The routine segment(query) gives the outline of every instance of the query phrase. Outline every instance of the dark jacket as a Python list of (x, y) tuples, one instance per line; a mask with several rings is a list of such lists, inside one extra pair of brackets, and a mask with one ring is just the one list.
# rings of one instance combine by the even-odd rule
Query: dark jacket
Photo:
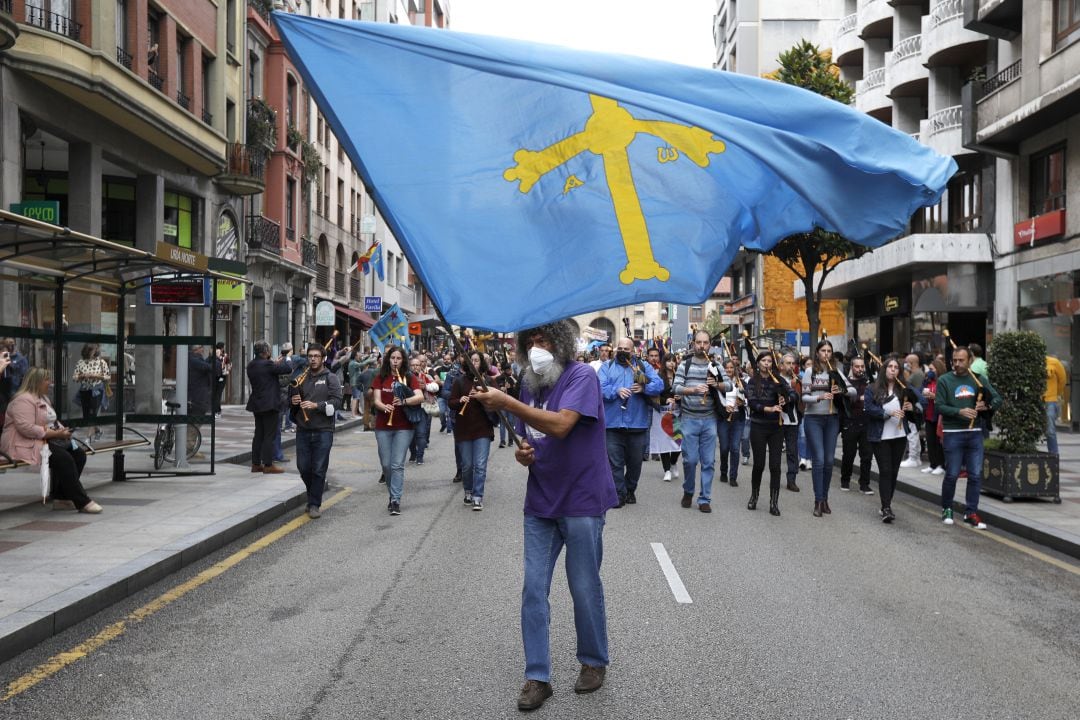
[(214, 367), (210, 362), (198, 354), (191, 352), (188, 357), (188, 411), (193, 414), (204, 414), (209, 412), (211, 405), (211, 391), (214, 375)]
[(850, 400), (847, 407), (848, 411), (843, 420), (842, 431), (846, 433), (858, 433), (866, 429), (868, 420), (865, 411), (865, 396), (866, 390), (870, 383), (869, 377), (865, 374), (861, 377), (848, 376), (848, 381), (856, 390), (857, 394), (855, 398)]
[[(342, 406), (342, 386), (338, 376), (324, 366), (321, 372), (314, 374), (309, 371), (300, 387), (290, 386), (289, 391), (290, 398), (289, 411), (292, 419), (300, 429), (328, 431), (333, 431), (336, 413)], [(298, 394), (305, 400), (317, 403), (320, 407), (308, 411), (306, 420), (298, 405), (291, 405), (291, 398)], [(327, 405), (332, 408), (330, 415), (326, 414)]]
[(280, 409), (280, 388), (278, 376), (289, 374), (292, 370), (292, 365), (287, 361), (275, 363), (268, 358), (255, 358), (249, 362), (246, 371), (251, 388), (251, 392), (246, 406), (247, 410), (254, 413), (275, 411)]
[(777, 406), (779, 397), (784, 397), (785, 404), (789, 406), (798, 402), (798, 396), (783, 377), (777, 383), (771, 376), (763, 377), (756, 375), (746, 385), (747, 402), (750, 410), (751, 422), (755, 424), (765, 424), (779, 427), (781, 423), (781, 418), (779, 413), (764, 410), (765, 407)]
[(471, 400), (466, 403), (464, 413), (460, 412), (462, 407), (461, 398), (469, 395), (474, 385), (474, 379), (468, 375), (462, 375), (454, 381), (448, 403), (449, 410), (454, 413), (454, 441), (470, 441), (486, 437), (490, 440), (494, 440), (493, 424), (491, 419), (479, 401)]
[[(880, 442), (883, 435), (884, 423), (891, 417), (885, 413), (883, 405), (887, 403), (893, 396), (889, 396), (879, 403), (874, 396), (874, 385), (870, 384), (864, 391), (864, 400), (865, 418), (867, 429), (867, 440), (872, 443)], [(906, 417), (902, 422), (903, 430), (906, 436), (910, 431), (911, 427)], [(924, 409), (922, 403), (913, 403), (915, 413), (921, 413)], [(901, 393), (898, 399), (903, 404), (903, 391), (899, 386), (895, 386), (896, 391)]]

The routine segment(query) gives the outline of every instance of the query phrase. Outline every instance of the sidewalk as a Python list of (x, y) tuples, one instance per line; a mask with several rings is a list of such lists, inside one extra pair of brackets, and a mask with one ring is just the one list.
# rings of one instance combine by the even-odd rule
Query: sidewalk
[[(1062, 433), (1059, 429), (1059, 469), (1061, 504), (1057, 504), (1048, 499), (1017, 499), (1008, 503), (984, 493), (980, 498), (979, 511), (990, 527), (1001, 529), (1076, 558), (1080, 558), (1080, 434)], [(942, 481), (943, 477), (922, 473), (920, 468), (900, 468), (897, 490), (911, 494), (939, 506)], [(832, 482), (832, 491), (838, 490), (841, 454), (838, 448)], [(958, 480), (955, 498), (962, 508), (966, 481), (962, 478)], [(856, 484), (859, 460), (855, 460), (852, 485)], [(877, 475), (875, 462), (872, 476), (876, 484)]]
[[(89, 495), (106, 509), (100, 516), (56, 511), (41, 503), (39, 474), (25, 469), (0, 474), (0, 663), (286, 513), (304, 504), (305, 491), (287, 449), (286, 473), (277, 475), (251, 474), (249, 465), (253, 418), (239, 406), (227, 406), (217, 423), (215, 475), (131, 479), (126, 482), (111, 482), (112, 453), (89, 457), (82, 479)], [(153, 468), (150, 448), (140, 447), (125, 452), (127, 468)], [(209, 469), (209, 431), (207, 427), (201, 458), (193, 462), (193, 469)], [(359, 427), (359, 419), (338, 423), (338, 433)], [(282, 437), (285, 448), (295, 445), (294, 435), (286, 434)]]

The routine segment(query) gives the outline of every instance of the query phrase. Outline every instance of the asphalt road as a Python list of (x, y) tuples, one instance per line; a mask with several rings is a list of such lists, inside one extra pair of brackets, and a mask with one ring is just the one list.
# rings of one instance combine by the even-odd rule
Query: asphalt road
[[(1080, 671), (1080, 576), (965, 528), (942, 526), (926, 504), (899, 496), (896, 525), (884, 526), (876, 519), (877, 497), (835, 492), (832, 517), (812, 518), (812, 494), (782, 491), (782, 518), (745, 510), (749, 467), (739, 488), (717, 485), (711, 516), (679, 507), (680, 486), (661, 482), (659, 462), (645, 463), (638, 505), (608, 513), (604, 568), (612, 662), (603, 690), (576, 697), (572, 608), (561, 564), (552, 590), (552, 642), (555, 694), (535, 716), (586, 718), (1076, 718)], [(473, 512), (462, 504), (460, 485), (451, 485), (452, 452), (448, 437), (436, 435), (424, 467), (408, 466), (402, 516), (388, 517), (371, 434), (339, 436), (331, 464), (332, 494), (347, 485), (355, 491), (312, 521), (148, 618), (77, 662), (0, 706), (0, 718), (32, 720), (259, 718), (514, 718), (523, 669), (518, 623), (521, 571), (521, 509), (525, 477), (508, 450), (494, 450), (484, 512)], [(73, 646), (268, 531), (263, 530), (0, 667), (2, 686)], [(649, 544), (663, 543), (693, 603), (678, 604)]]

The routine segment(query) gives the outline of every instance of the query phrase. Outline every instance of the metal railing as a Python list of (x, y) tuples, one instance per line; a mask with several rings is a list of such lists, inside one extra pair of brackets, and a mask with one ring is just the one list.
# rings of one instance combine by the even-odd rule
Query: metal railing
[(176, 98), (178, 103), (183, 109), (188, 110), (190, 109), (191, 100), (189, 96), (178, 90)]
[(317, 270), (317, 260), (318, 252), (316, 244), (306, 239), (302, 239), (301, 244), (302, 266), (313, 270)]
[(286, 239), (290, 242), (295, 242), (295, 229), (292, 227), (286, 227), (285, 233)]
[(884, 85), (885, 81), (885, 76), (886, 70), (884, 66), (867, 73), (863, 80), (863, 90), (869, 90)]
[(13, 10), (12, 5), (12, 0), (0, 0), (0, 12), (1, 12), (11, 15)]
[(280, 224), (261, 215), (247, 216), (246, 239), (248, 247), (254, 249), (260, 249), (277, 255), (281, 255), (281, 247)]
[(910, 135), (914, 140), (919, 141), (920, 141), (920, 132), (913, 132), (915, 133), (910, 133)]
[(963, 0), (941, 0), (930, 10), (930, 16), (931, 26), (935, 27), (947, 21), (959, 16), (963, 16)]
[(117, 45), (116, 52), (117, 62), (129, 70), (131, 70), (133, 65), (133, 57), (123, 48)]
[(1002, 87), (1012, 82), (1020, 77), (1022, 73), (1022, 59), (1008, 66), (991, 78), (982, 83), (981, 89), (981, 93), (977, 99), (981, 99), (995, 92)]
[(25, 11), (26, 24), (35, 26), (69, 38), (75, 41), (79, 41), (82, 28), (81, 24), (64, 15), (47, 11), (40, 7), (26, 6)]
[(227, 149), (228, 174), (251, 177), (260, 181), (264, 179), (265, 167), (265, 157), (252, 152), (245, 143), (230, 143)]
[(334, 271), (334, 293), (340, 296), (344, 296), (346, 291), (346, 282), (345, 273), (341, 271)]
[(929, 135), (934, 135), (946, 130), (961, 126), (962, 110), (962, 105), (955, 105), (936, 112), (928, 118)]
[(162, 91), (163, 87), (163, 79), (152, 69), (148, 69), (148, 81), (157, 91)]
[(204, 108), (201, 113), (201, 117), (203, 122), (208, 125), (213, 125), (213, 115), (209, 111)]
[(321, 290), (325, 291), (329, 291), (329, 269), (327, 265), (316, 262), (316, 287)]
[(857, 24), (857, 13), (853, 13), (842, 18), (838, 24), (837, 29), (837, 37), (854, 31)]
[(921, 53), (922, 45), (922, 35), (918, 34), (906, 38), (898, 43), (893, 49), (891, 59), (894, 64), (907, 58)]

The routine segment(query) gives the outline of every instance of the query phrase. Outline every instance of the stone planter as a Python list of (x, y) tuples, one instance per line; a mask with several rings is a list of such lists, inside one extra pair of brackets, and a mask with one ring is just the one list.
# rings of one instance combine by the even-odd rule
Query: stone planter
[(1051, 498), (1056, 504), (1061, 502), (1059, 486), (1059, 457), (1048, 453), (1016, 454), (1006, 453), (996, 450), (985, 450), (984, 455), (982, 489), (984, 493), (1001, 497), (1004, 502), (1010, 502), (1015, 498)]

